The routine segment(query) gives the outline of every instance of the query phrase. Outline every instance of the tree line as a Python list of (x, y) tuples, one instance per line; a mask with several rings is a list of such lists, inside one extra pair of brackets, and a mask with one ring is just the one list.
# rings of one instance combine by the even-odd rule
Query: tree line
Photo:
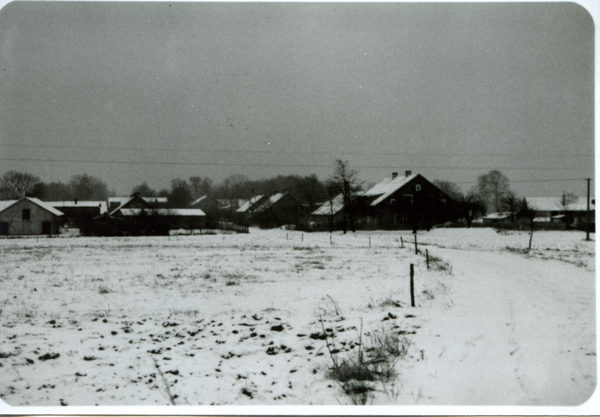
[[(255, 195), (268, 195), (285, 191), (289, 193), (305, 207), (312, 208), (341, 194), (346, 206), (351, 207), (355, 196), (369, 187), (359, 178), (358, 171), (350, 167), (347, 161), (336, 160), (332, 175), (324, 181), (313, 174), (307, 176), (291, 175), (280, 175), (270, 178), (252, 181), (242, 174), (231, 175), (216, 185), (210, 177), (193, 176), (186, 179), (178, 178), (171, 180), (171, 187), (158, 190), (151, 188), (146, 181), (133, 187), (130, 194), (137, 193), (145, 197), (167, 197), (171, 207), (188, 207), (196, 199), (206, 195), (219, 199), (247, 199)], [(470, 225), (472, 220), (487, 213), (500, 212), (508, 213), (513, 222), (526, 207), (524, 197), (519, 197), (511, 190), (509, 179), (499, 170), (492, 170), (485, 174), (479, 175), (475, 186), (465, 192), (454, 182), (436, 179), (431, 182), (455, 200), (460, 208), (460, 217), (465, 218)], [(68, 182), (44, 182), (38, 177), (27, 172), (8, 171), (0, 179), (0, 199), (4, 200), (21, 198), (27, 194), (45, 201), (67, 201), (76, 199), (81, 200), (104, 201), (115, 194), (103, 180), (85, 173), (72, 176)], [(571, 193), (564, 193), (560, 202), (566, 207), (576, 201), (577, 197)], [(352, 222), (352, 210), (347, 210), (345, 221)]]

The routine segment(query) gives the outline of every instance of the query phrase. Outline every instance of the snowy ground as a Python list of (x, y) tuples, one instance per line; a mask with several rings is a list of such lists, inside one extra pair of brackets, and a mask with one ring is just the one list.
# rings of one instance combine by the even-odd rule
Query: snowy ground
[[(359, 348), (365, 353), (376, 334), (395, 335), (409, 350), (396, 361), (394, 377), (385, 382), (370, 382), (368, 405), (515, 405), (576, 406), (589, 399), (596, 387), (595, 243), (580, 232), (535, 232), (532, 252), (525, 254), (530, 234), (523, 232), (497, 232), (491, 229), (437, 229), (417, 235), (420, 253), (415, 255), (413, 236), (407, 232), (361, 232), (349, 235), (252, 230), (250, 234), (124, 238), (7, 239), (1, 241), (0, 290), (0, 398), (12, 407), (69, 406), (57, 409), (60, 414), (75, 406), (249, 405), (328, 405), (353, 404), (337, 382), (331, 378), (332, 359), (323, 336), (335, 344), (335, 358), (357, 360)], [(415, 264), (416, 307), (410, 307), (409, 264)], [(426, 249), (432, 262), (427, 270)]]

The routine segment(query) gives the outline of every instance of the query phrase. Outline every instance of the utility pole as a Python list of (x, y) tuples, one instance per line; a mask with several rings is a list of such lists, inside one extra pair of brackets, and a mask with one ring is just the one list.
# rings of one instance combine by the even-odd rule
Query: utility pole
[(585, 180), (587, 180), (587, 209), (586, 236), (586, 241), (590, 240), (589, 234), (590, 234), (589, 228), (590, 230), (590, 183), (591, 179), (589, 178)]

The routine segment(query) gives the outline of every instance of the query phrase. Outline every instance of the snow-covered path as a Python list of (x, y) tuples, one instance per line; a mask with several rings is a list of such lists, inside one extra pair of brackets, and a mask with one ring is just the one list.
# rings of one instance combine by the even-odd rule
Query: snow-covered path
[(420, 362), (405, 375), (407, 380), (424, 382), (415, 398), (418, 404), (575, 405), (583, 403), (591, 396), (595, 387), (595, 273), (561, 261), (535, 259), (504, 252), (476, 252), (435, 248), (434, 253), (453, 265), (452, 306), (446, 306), (444, 311), (430, 311), (437, 316), (429, 322), (429, 335), (424, 331), (416, 345), (426, 347), (430, 350), (423, 353), (426, 360)]

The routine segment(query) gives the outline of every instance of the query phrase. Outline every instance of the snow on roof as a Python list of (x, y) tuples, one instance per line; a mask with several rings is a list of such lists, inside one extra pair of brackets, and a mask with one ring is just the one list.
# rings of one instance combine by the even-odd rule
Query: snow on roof
[(0, 212), (5, 210), (7, 208), (14, 204), (20, 200), (3, 200), (1, 201), (0, 202)]
[(14, 204), (15, 204), (24, 199), (26, 199), (41, 207), (45, 209), (51, 213), (57, 216), (62, 216), (65, 214), (50, 205), (36, 198), (32, 197), (25, 197), (18, 200), (10, 200), (0, 201), (0, 212), (5, 210)]
[(508, 213), (498, 212), (494, 213), (491, 213), (483, 217), (483, 219), (488, 220), (495, 220), (506, 219), (509, 217)]
[(107, 203), (104, 201), (79, 201), (75, 202), (72, 200), (67, 201), (49, 201), (45, 203), (54, 207), (100, 207), (101, 213), (107, 212)]
[(248, 200), (240, 206), (240, 207), (237, 211), (238, 213), (242, 213), (247, 211), (255, 204), (261, 199), (265, 196), (262, 195), (256, 195), (258, 196), (254, 196), (249, 200)]
[(343, 195), (339, 194), (331, 200), (329, 200), (321, 204), (320, 207), (315, 210), (311, 215), (329, 215), (338, 213), (344, 206)]
[(202, 196), (195, 200), (190, 204), (192, 206), (208, 198), (208, 197), (209, 196), (206, 195)]
[(268, 199), (253, 210), (256, 212), (262, 212), (266, 210), (273, 205), (283, 197), (283, 196), (288, 193), (276, 193), (268, 198)]
[(123, 216), (132, 216), (139, 215), (142, 210), (143, 210), (149, 213), (155, 213), (162, 216), (197, 216), (199, 217), (207, 215), (200, 209), (152, 209), (151, 211), (147, 209), (133, 208), (125, 208), (120, 210)]
[[(117, 203), (120, 205), (122, 205), (130, 201), (130, 200), (134, 197), (131, 196), (127, 197), (109, 197), (108, 200), (109, 205), (112, 203)], [(157, 203), (167, 203), (168, 201), (168, 197), (146, 197), (140, 196), (140, 198), (141, 198), (147, 202), (152, 203), (152, 202)]]
[[(527, 205), (537, 211), (587, 211), (587, 198), (580, 198), (575, 202), (569, 205), (565, 208), (561, 203), (562, 197), (526, 197)], [(590, 200), (590, 210), (594, 210), (595, 206)]]
[(362, 196), (369, 197), (380, 196), (370, 203), (371, 206), (375, 206), (412, 180), (417, 177), (418, 173), (413, 175), (405, 176), (398, 176), (394, 178), (387, 178), (382, 181), (363, 193)]

